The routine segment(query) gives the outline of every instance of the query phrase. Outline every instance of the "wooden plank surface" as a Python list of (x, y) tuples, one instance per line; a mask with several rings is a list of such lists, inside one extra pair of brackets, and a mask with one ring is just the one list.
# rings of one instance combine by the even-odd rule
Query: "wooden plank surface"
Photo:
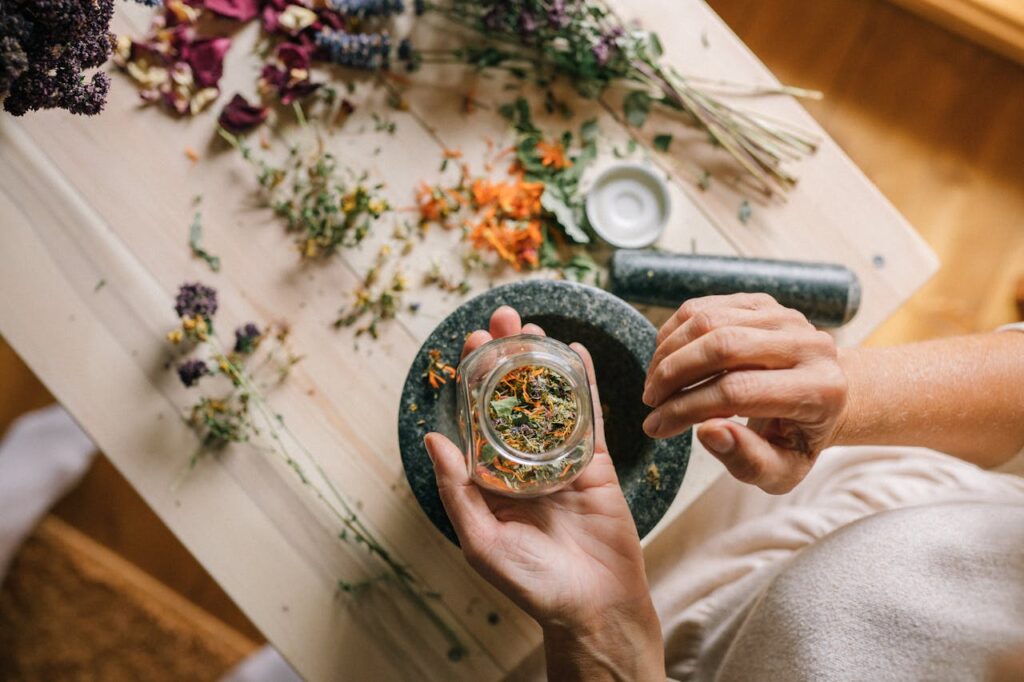
[(1016, 61), (1024, 64), (1024, 4), (1019, 0), (892, 0), (900, 5)]
[[(512, 667), (539, 642), (536, 627), (472, 572), (418, 511), (402, 479), (394, 427), (401, 382), (420, 340), (458, 301), (422, 292), (423, 314), (391, 324), (380, 342), (354, 349), (348, 334), (332, 332), (327, 326), (376, 249), (370, 244), (333, 267), (300, 270), (277, 225), (251, 203), (251, 178), (235, 155), (210, 152), (211, 113), (189, 121), (173, 121), (156, 111), (138, 111), (128, 82), (117, 77), (106, 114), (90, 120), (48, 112), (0, 127), (0, 291), (0, 332), (77, 418), (126, 477), (277, 647), (310, 679), (431, 677), (489, 679)], [(335, 598), (336, 580), (364, 569), (361, 557), (335, 542), (330, 525), (281, 470), (239, 449), (205, 463), (180, 483), (183, 465), (195, 442), (176, 416), (188, 399), (166, 371), (161, 335), (175, 323), (169, 304), (177, 283), (197, 277), (213, 282), (221, 292), (223, 329), (249, 319), (289, 319), (297, 347), (310, 356), (270, 399), (310, 449), (321, 454), (332, 481), (363, 504), (365, 519), (418, 574), (442, 594), (445, 614), (459, 623), (474, 655), (454, 666), (443, 659), (444, 646), (425, 624), (390, 603), (355, 604)], [(695, 239), (701, 251), (840, 261), (858, 271), (866, 289), (862, 312), (839, 336), (844, 343), (857, 343), (924, 281), (935, 267), (933, 255), (833, 143), (826, 140), (819, 154), (796, 168), (804, 181), (784, 204), (757, 206), (750, 225), (738, 224), (738, 197), (725, 187), (701, 195), (682, 179), (673, 183), (674, 220), (663, 245), (687, 249)], [(459, 73), (433, 69), (407, 93), (412, 111), (391, 113), (397, 124), (394, 136), (373, 132), (369, 103), (385, 94), (365, 88), (356, 115), (329, 142), (340, 157), (364, 160), (373, 175), (386, 180), (393, 204), (408, 205), (413, 184), (435, 174), (442, 145), (480, 151), (482, 134), (501, 131), (494, 115), (459, 119), (456, 103), (466, 87)], [(668, 8), (652, 2), (627, 7), (653, 26), (673, 26), (667, 52), (687, 72), (745, 82), (771, 83), (771, 76), (702, 2), (677, 3)], [(193, 195), (203, 193), (208, 248), (222, 257), (224, 274), (213, 278), (184, 248)], [(697, 453), (668, 523), (718, 472), (706, 456)], [(785, 98), (747, 102), (748, 106), (817, 130), (802, 108)], [(236, 47), (229, 54), (224, 90), (251, 89), (247, 52)], [(120, 9), (116, 29), (138, 32), (145, 23), (140, 9)], [(622, 138), (611, 113), (597, 111), (609, 139)], [(187, 144), (205, 156), (195, 167), (182, 153)], [(685, 178), (670, 158), (656, 160)], [(497, 626), (486, 623), (492, 610), (503, 616)], [(887, 263), (881, 270), (871, 263), (878, 254)], [(448, 249), (441, 237), (427, 249)], [(648, 133), (671, 124), (651, 121)]]

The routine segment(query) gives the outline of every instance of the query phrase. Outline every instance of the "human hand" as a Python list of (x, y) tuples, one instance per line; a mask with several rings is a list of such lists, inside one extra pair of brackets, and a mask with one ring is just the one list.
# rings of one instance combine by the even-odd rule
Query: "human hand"
[[(703, 421), (696, 435), (735, 477), (776, 495), (790, 491), (807, 474), (820, 451), (831, 443), (839, 427), (847, 400), (847, 379), (839, 363), (836, 346), (831, 336), (814, 328), (800, 312), (783, 307), (767, 294), (739, 294), (690, 299), (659, 330), (656, 347), (648, 372), (643, 401), (654, 409), (644, 423), (644, 430), (652, 437), (667, 438)], [(724, 419), (736, 415), (750, 418), (745, 426)]]
[[(471, 481), (463, 453), (442, 434), (429, 433), (424, 441), (433, 462), (441, 499), (456, 532), (468, 564), (541, 624), (545, 631), (551, 679), (590, 678), (608, 674), (610, 667), (629, 679), (665, 679), (660, 627), (650, 598), (639, 539), (606, 445), (592, 359), (583, 345), (571, 344), (585, 364), (594, 404), (595, 450), (593, 460), (569, 486), (549, 495), (527, 499), (503, 497), (486, 492)], [(521, 333), (543, 335), (541, 327), (522, 323), (516, 311), (504, 305), (493, 313), (489, 331), (477, 330), (466, 339), (463, 356), (492, 339)]]

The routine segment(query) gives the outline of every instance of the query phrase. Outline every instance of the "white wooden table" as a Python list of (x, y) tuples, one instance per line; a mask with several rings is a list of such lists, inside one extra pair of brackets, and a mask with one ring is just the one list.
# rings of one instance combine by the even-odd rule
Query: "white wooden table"
[[(537, 647), (540, 630), (474, 573), (421, 513), (404, 481), (395, 435), (400, 386), (420, 341), (461, 299), (423, 292), (421, 312), (386, 325), (381, 340), (354, 349), (350, 331), (328, 327), (376, 253), (372, 242), (325, 267), (300, 268), (279, 225), (252, 201), (253, 176), (236, 154), (209, 152), (217, 106), (192, 120), (175, 120), (153, 109), (139, 109), (134, 87), (116, 74), (106, 113), (91, 120), (51, 111), (0, 123), (0, 331), (173, 531), (281, 652), (310, 680), (367, 679), (497, 679)], [(364, 519), (419, 576), (442, 594), (442, 609), (472, 647), (468, 659), (452, 665), (438, 636), (385, 598), (338, 599), (336, 581), (359, 569), (355, 550), (337, 541), (326, 516), (295, 487), (288, 473), (240, 446), (180, 477), (196, 440), (178, 417), (190, 398), (164, 366), (167, 358), (163, 335), (176, 324), (171, 300), (180, 281), (205, 280), (221, 291), (219, 323), (225, 330), (247, 320), (288, 320), (294, 328), (294, 346), (308, 356), (270, 399), (310, 450), (318, 452), (336, 486), (363, 505)], [(748, 99), (743, 105), (820, 133), (824, 141), (818, 154), (794, 167), (802, 181), (784, 202), (754, 206), (751, 221), (742, 225), (736, 214), (741, 197), (719, 182), (703, 193), (692, 183), (693, 168), (721, 166), (698, 134), (654, 115), (642, 134), (675, 133), (671, 156), (646, 151), (672, 176), (673, 222), (660, 244), (667, 249), (841, 262), (857, 272), (864, 286), (861, 312), (837, 336), (845, 344), (858, 343), (933, 273), (937, 260), (896, 211), (791, 98)], [(461, 148), (471, 163), (483, 155), (483, 136), (511, 139), (494, 112), (460, 113), (467, 72), (454, 67), (428, 67), (408, 90), (409, 112), (390, 112), (381, 89), (359, 88), (355, 115), (329, 138), (332, 150), (387, 182), (386, 192), (395, 206), (410, 206), (415, 184), (435, 178), (442, 148)], [(659, 30), (669, 59), (685, 73), (754, 84), (773, 84), (773, 77), (701, 1), (618, 3), (621, 12)], [(645, 541), (648, 548), (721, 471), (710, 457), (697, 450), (679, 496), (663, 523)], [(251, 32), (241, 34), (228, 56), (221, 103), (236, 90), (252, 93), (257, 62), (243, 46)], [(196, 194), (202, 194), (206, 247), (223, 259), (222, 273), (215, 276), (187, 251), (187, 233)], [(627, 137), (612, 96), (608, 103), (580, 104), (576, 122), (597, 114), (609, 148)], [(119, 4), (114, 30), (140, 34), (148, 21), (144, 10)], [(425, 269), (433, 254), (449, 253), (454, 236), (439, 232), (417, 251), (416, 262)], [(397, 123), (394, 135), (375, 131), (369, 114), (377, 108)], [(493, 82), (480, 78), (477, 98), (501, 97)], [(203, 155), (196, 165), (185, 156), (186, 145)], [(496, 626), (486, 622), (491, 611), (502, 617)], [(434, 30), (424, 22), (417, 36)]]

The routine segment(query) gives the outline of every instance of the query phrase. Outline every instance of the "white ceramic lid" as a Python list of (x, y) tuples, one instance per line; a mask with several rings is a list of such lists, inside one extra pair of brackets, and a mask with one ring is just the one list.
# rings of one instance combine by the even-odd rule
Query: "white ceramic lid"
[(618, 163), (607, 168), (595, 179), (586, 199), (586, 211), (588, 219), (595, 232), (608, 243), (619, 248), (641, 248), (653, 244), (663, 232), (668, 218), (670, 201), (665, 181), (656, 171), (636, 163)]

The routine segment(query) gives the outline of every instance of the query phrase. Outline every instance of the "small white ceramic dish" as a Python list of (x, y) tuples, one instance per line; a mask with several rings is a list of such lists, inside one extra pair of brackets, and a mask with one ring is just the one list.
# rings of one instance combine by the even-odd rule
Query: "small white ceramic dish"
[(667, 223), (670, 207), (667, 184), (661, 175), (647, 166), (635, 163), (617, 163), (603, 170), (593, 183), (586, 199), (586, 213), (591, 226), (602, 239), (613, 246), (621, 248), (641, 248), (651, 245), (660, 237)]

